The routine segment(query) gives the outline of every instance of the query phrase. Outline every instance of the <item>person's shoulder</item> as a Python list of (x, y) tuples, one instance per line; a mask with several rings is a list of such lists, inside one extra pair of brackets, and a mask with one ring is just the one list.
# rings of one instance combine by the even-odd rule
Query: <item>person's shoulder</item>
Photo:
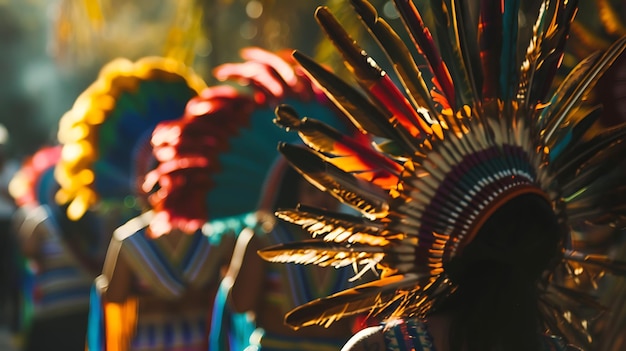
[(117, 241), (122, 242), (132, 236), (144, 230), (149, 224), (154, 215), (152, 211), (147, 211), (138, 216), (131, 219), (116, 229), (113, 234), (113, 240)]

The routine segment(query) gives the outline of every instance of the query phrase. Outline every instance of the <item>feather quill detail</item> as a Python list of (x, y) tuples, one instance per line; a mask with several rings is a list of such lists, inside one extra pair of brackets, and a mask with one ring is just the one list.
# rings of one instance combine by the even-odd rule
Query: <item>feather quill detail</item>
[(379, 264), (385, 255), (381, 248), (355, 244), (349, 245), (344, 245), (337, 243), (313, 239), (289, 243), (285, 243), (269, 247), (259, 250), (258, 254), (265, 260), (271, 262), (305, 264), (314, 264), (323, 267), (328, 267), (340, 268), (348, 266), (363, 265)]
[(548, 116), (560, 109), (567, 97), (571, 95), (581, 81), (594, 66), (602, 53), (597, 52), (584, 59), (575, 66), (565, 78), (562, 84), (558, 88), (550, 100), (538, 115), (537, 124), (542, 129), (547, 123)]
[(372, 97), (374, 102), (379, 102), (381, 108), (388, 110), (396, 120), (414, 137), (420, 139), (432, 133), (429, 125), (412, 106), (387, 75), (376, 63), (345, 31), (334, 16), (324, 7), (319, 7), (316, 12), (316, 18), (330, 39), (342, 54), (346, 63), (363, 89)]
[(559, 109), (551, 113), (549, 119), (546, 120), (546, 126), (542, 133), (543, 140), (547, 143), (549, 143), (558, 125), (562, 123), (564, 118), (569, 115), (570, 110), (576, 106), (595, 84), (599, 78), (626, 48), (626, 37), (624, 37), (614, 43), (593, 65), (589, 70), (586, 70), (584, 76), (574, 89), (571, 90), (571, 94), (566, 95), (566, 99), (559, 105)]
[(362, 313), (375, 313), (373, 306), (381, 306), (381, 309), (387, 309), (400, 304), (409, 298), (410, 292), (404, 288), (410, 286), (427, 285), (429, 281), (427, 276), (413, 275), (395, 275), (362, 285), (324, 298), (318, 299), (298, 307), (287, 314), (285, 318), (286, 323), (295, 329), (311, 325), (322, 325), (328, 327), (336, 320), (349, 316)]
[[(612, 157), (618, 157), (626, 148), (623, 140), (626, 136), (626, 126), (621, 125), (602, 132), (587, 141), (580, 142), (571, 151), (567, 153), (571, 158), (562, 157), (554, 162), (554, 173), (553, 177), (561, 180), (566, 188), (572, 187), (572, 185), (584, 180), (589, 181), (596, 178), (587, 178), (580, 177), (582, 172), (588, 171), (588, 166), (594, 167)], [(603, 168), (615, 166), (615, 163), (605, 163), (601, 165)], [(578, 179), (573, 178), (578, 175)]]
[(500, 84), (499, 82), (500, 91), (499, 95), (502, 100), (506, 101), (510, 101), (514, 98), (516, 93), (517, 73), (517, 54), (518, 32), (518, 14), (520, 6), (520, 0), (508, 0), (504, 4), (502, 23), (502, 44), (500, 60)]
[(482, 97), (483, 101), (499, 97), (501, 68), (500, 65), (500, 60), (502, 49), (502, 2), (498, 1), (482, 1), (480, 11), (480, 22), (478, 35), (480, 48), (480, 53), (483, 75)]
[(623, 276), (626, 275), (626, 261), (616, 260), (612, 259), (605, 255), (589, 254), (583, 253), (578, 251), (574, 251), (568, 250), (565, 255), (565, 259), (580, 263), (587, 264), (600, 268), (605, 271), (614, 274)]
[(275, 122), (289, 131), (293, 130), (297, 131), (303, 141), (310, 147), (316, 151), (332, 155), (329, 162), (346, 171), (386, 188), (391, 188), (397, 185), (401, 167), (398, 163), (384, 156), (358, 141), (316, 120), (307, 118), (300, 119), (295, 110), (285, 105), (281, 105), (277, 107)]
[(329, 241), (339, 243), (356, 243), (367, 244), (375, 246), (383, 246), (390, 243), (389, 239), (400, 234), (394, 233), (383, 227), (378, 223), (369, 220), (365, 218), (339, 213), (331, 212), (326, 210), (299, 205), (296, 210), (280, 210), (276, 212), (276, 216), (283, 220), (300, 226), (311, 234), (313, 238), (321, 237), (325, 241)]
[(353, 207), (366, 213), (374, 218), (379, 217), (383, 217), (387, 214), (389, 207), (388, 201), (389, 197), (379, 188), (372, 184), (357, 178), (350, 174), (345, 172), (328, 162), (323, 156), (305, 148), (283, 143), (279, 145), (279, 151), (284, 155), (291, 165), (295, 167), (298, 171), (302, 175), (322, 191), (326, 191), (339, 200)]
[(313, 60), (300, 52), (296, 51), (293, 54), (294, 59), (299, 62), (312, 79), (318, 82), (331, 101), (346, 114), (359, 130), (366, 134), (399, 141), (403, 154), (411, 154), (417, 151), (417, 147), (413, 142), (411, 136), (394, 128), (389, 112), (382, 110), (354, 88), (318, 64)]
[(472, 14), (475, 4), (461, 0), (453, 0), (450, 6), (454, 6), (455, 12), (455, 29), (460, 33), (464, 33), (464, 35), (456, 35), (464, 62), (471, 90), (472, 102), (477, 104), (481, 104), (481, 95), (479, 87), (481, 87), (483, 74), (480, 64), (480, 52), (478, 42), (473, 38), (477, 38), (478, 34), (477, 26), (479, 18), (479, 11), (475, 11), (476, 15)]
[(601, 106), (596, 106), (587, 111), (583, 112), (579, 111), (568, 120), (568, 122), (559, 127), (550, 143), (546, 143), (546, 145), (550, 150), (550, 161), (554, 162), (561, 157), (568, 159), (569, 153), (564, 154), (563, 151), (571, 147), (583, 137), (583, 136), (601, 116), (603, 111)]
[(419, 12), (411, 0), (393, 0), (416, 47), (419, 48), (428, 62), (430, 69), (434, 76), (434, 81), (437, 88), (445, 97), (445, 107), (453, 107), (457, 106), (454, 85), (447, 66), (443, 60), (437, 48), (430, 31), (425, 25)]
[(438, 112), (430, 95), (428, 86), (422, 77), (422, 74), (416, 64), (414, 58), (409, 50), (399, 36), (383, 18), (379, 17), (375, 8), (365, 0), (351, 0), (351, 3), (357, 12), (360, 18), (390, 60), (397, 74), (400, 78), (404, 86), (416, 109), (425, 108), (432, 116), (436, 116)]
[(459, 9), (455, 0), (440, 0), (432, 2), (431, 10), (435, 19), (435, 26), (441, 55), (449, 70), (455, 89), (455, 105), (451, 106), (455, 111), (465, 105), (474, 105), (478, 100), (471, 84), (467, 67), (462, 53), (459, 32), (459, 24), (457, 20), (459, 15)]
[(525, 104), (532, 104), (544, 100), (549, 91), (550, 87), (545, 84), (546, 81), (552, 81), (561, 62), (564, 47), (569, 31), (570, 25), (577, 11), (577, 0), (567, 1), (555, 1), (545, 0), (540, 11), (537, 22), (533, 30), (534, 31), (532, 40), (527, 52), (525, 68), (528, 64), (531, 74), (528, 80), (521, 81), (528, 84), (528, 91), (530, 93), (525, 100)]
[[(626, 155), (626, 148), (613, 146), (608, 150), (597, 156), (597, 159), (592, 161), (588, 164), (584, 165), (581, 169), (571, 181), (564, 183), (562, 195), (568, 205), (575, 206), (574, 202), (578, 200), (578, 195), (582, 193), (591, 184), (595, 181), (602, 181), (619, 182), (620, 174), (623, 166), (620, 161), (609, 165), (606, 164), (606, 160), (616, 159), (618, 158), (623, 159)], [(599, 198), (600, 204), (596, 207), (604, 208), (608, 203)]]

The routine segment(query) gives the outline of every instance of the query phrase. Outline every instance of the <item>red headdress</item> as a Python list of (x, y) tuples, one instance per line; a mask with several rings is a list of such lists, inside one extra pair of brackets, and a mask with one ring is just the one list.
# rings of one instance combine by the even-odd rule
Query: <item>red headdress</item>
[[(241, 216), (245, 217), (257, 209), (266, 175), (278, 156), (277, 147), (279, 141), (287, 139), (295, 141), (295, 137), (275, 127), (272, 122), (275, 107), (279, 101), (286, 100), (298, 104), (303, 110), (330, 122), (334, 119), (337, 111), (332, 108), (323, 94), (288, 56), (274, 53), (258, 48), (247, 48), (242, 50), (243, 63), (228, 63), (215, 69), (216, 78), (235, 84), (207, 88), (197, 97), (189, 101), (184, 116), (179, 120), (161, 123), (154, 131), (152, 138), (153, 152), (158, 164), (156, 168), (147, 174), (142, 189), (148, 193), (154, 190), (149, 199), (157, 215), (151, 224), (151, 235), (158, 236), (176, 227), (186, 232), (192, 232), (208, 221), (215, 225), (222, 220), (229, 220)], [(237, 220), (228, 223), (242, 223)]]

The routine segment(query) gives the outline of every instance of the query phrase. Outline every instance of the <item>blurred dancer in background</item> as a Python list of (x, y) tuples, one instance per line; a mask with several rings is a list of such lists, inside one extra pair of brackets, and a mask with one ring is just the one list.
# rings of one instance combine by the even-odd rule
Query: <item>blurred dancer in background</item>
[[(255, 252), (265, 245), (291, 242), (303, 239), (303, 232), (295, 226), (276, 221), (272, 214), (276, 209), (293, 206), (299, 203), (337, 209), (335, 204), (328, 205), (328, 196), (318, 196), (299, 174), (282, 162), (276, 162), (276, 151), (277, 141), (293, 137), (272, 125), (272, 113), (280, 101), (287, 101), (300, 107), (310, 118), (319, 118), (345, 130), (345, 124), (337, 115), (331, 104), (293, 62), (286, 51), (273, 53), (257, 48), (247, 48), (241, 52), (246, 62), (225, 64), (214, 70), (218, 79), (250, 87), (258, 103), (251, 118), (253, 122), (247, 136), (239, 139), (239, 147), (255, 153), (268, 148), (264, 158), (272, 160), (253, 174), (242, 172), (241, 176), (250, 178), (254, 175), (255, 183), (264, 179), (263, 186), (243, 196), (251, 196), (258, 199), (253, 211), (257, 221), (240, 233), (230, 266), (222, 285), (226, 293), (228, 307), (239, 313), (247, 313), (253, 316), (257, 328), (249, 339), (238, 345), (230, 345), (231, 350), (338, 350), (351, 334), (354, 327), (354, 320), (345, 320), (332, 329), (313, 327), (295, 331), (289, 329), (282, 322), (282, 316), (291, 308), (299, 304), (342, 289), (349, 285), (354, 272), (350, 269), (326, 271), (312, 267), (282, 266), (264, 263)], [(260, 165), (249, 156), (238, 158), (239, 164)], [(225, 348), (212, 343), (213, 349)]]
[[(21, 320), (25, 320), (23, 335), (23, 350), (49, 350), (52, 345), (60, 350), (84, 350), (89, 304), (90, 289), (94, 279), (99, 273), (102, 267), (107, 242), (110, 235), (100, 214), (89, 211), (77, 221), (72, 221), (67, 218), (64, 206), (59, 206), (54, 200), (58, 185), (53, 176), (54, 167), (60, 158), (61, 146), (42, 148), (26, 160), (11, 182), (10, 189), (19, 208), (14, 218), (21, 250), (29, 263), (27, 268), (33, 272), (24, 272), (26, 284), (21, 284), (25, 307)], [(29, 273), (33, 275), (32, 285), (27, 278)], [(29, 308), (32, 303), (32, 317)]]
[(278, 163), (268, 177), (271, 181), (266, 191), (266, 203), (270, 207), (259, 209), (259, 227), (254, 231), (247, 229), (240, 235), (226, 279), (232, 282), (229, 301), (236, 312), (253, 312), (257, 328), (251, 337), (249, 350), (339, 350), (353, 333), (355, 320), (350, 318), (345, 319), (328, 328), (314, 326), (293, 330), (283, 323), (284, 315), (296, 306), (342, 290), (351, 285), (350, 280), (355, 274), (351, 267), (345, 267), (341, 269), (327, 269), (311, 266), (286, 265), (282, 266), (265, 262), (258, 256), (257, 251), (270, 245), (285, 244), (306, 239), (307, 232), (298, 227), (275, 219), (273, 215), (274, 211), (285, 208), (292, 208), (297, 205), (312, 206), (329, 210), (337, 210), (337, 204), (332, 198), (316, 190), (286, 163)]
[[(206, 87), (203, 81), (184, 65), (175, 60), (153, 57), (133, 62), (123, 59), (116, 60), (104, 66), (98, 78), (76, 101), (72, 109), (64, 115), (60, 122), (59, 139), (63, 148), (62, 156), (55, 168), (55, 175), (61, 186), (56, 195), (56, 200), (66, 205), (68, 217), (75, 221), (80, 220), (88, 210), (96, 208), (115, 216), (112, 224), (115, 228), (142, 213), (148, 204), (141, 188), (145, 174), (151, 170), (156, 163), (150, 143), (153, 130), (161, 122), (170, 121), (180, 118), (184, 113), (187, 102)], [(94, 350), (119, 348), (122, 344), (127, 350), (134, 330), (137, 308), (151, 308), (143, 304), (137, 305), (136, 287), (144, 287), (134, 278), (126, 288), (133, 292), (127, 300), (113, 294), (110, 302), (106, 295), (108, 283), (105, 279), (99, 278), (92, 293), (88, 340), (88, 348)], [(125, 263), (115, 266), (117, 252), (114, 245), (119, 237), (113, 235), (103, 270), (121, 268)], [(152, 270), (144, 265), (142, 273), (149, 275)], [(122, 280), (124, 285), (127, 280), (116, 278), (114, 284)], [(105, 298), (99, 299), (103, 291)], [(205, 299), (210, 300), (207, 292)]]
[[(150, 206), (144, 213), (128, 222), (116, 230), (110, 245), (103, 273), (98, 282), (102, 287), (106, 314), (113, 305), (126, 305), (136, 299), (136, 316), (122, 315), (124, 333), (128, 333), (129, 345), (121, 345), (121, 350), (206, 350), (213, 298), (224, 267), (228, 263), (234, 242), (224, 238), (219, 245), (212, 243), (202, 230), (210, 212), (205, 199), (213, 184), (211, 174), (220, 169), (218, 157), (225, 148), (224, 144), (239, 122), (230, 116), (242, 113), (236, 109), (246, 109), (250, 102), (243, 99), (224, 108), (220, 98), (220, 91), (209, 88), (203, 91), (201, 96), (190, 100), (185, 115), (178, 120), (160, 123), (154, 131), (152, 138), (153, 153), (156, 161), (155, 168), (146, 173), (143, 185)], [(210, 103), (212, 113), (210, 117), (194, 114)], [(106, 328), (110, 328), (121, 321), (113, 318), (106, 315)], [(110, 339), (106, 339), (106, 350), (110, 349)], [(137, 319), (131, 327), (129, 319)], [(210, 94), (212, 99), (205, 99)]]

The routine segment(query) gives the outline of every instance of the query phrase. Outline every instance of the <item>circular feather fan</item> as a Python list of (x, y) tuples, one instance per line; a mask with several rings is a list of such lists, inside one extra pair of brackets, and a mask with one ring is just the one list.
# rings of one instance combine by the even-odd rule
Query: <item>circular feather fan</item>
[(215, 70), (216, 77), (230, 84), (207, 88), (188, 102), (184, 115), (180, 119), (161, 123), (156, 128), (152, 136), (152, 144), (157, 166), (147, 174), (142, 186), (144, 192), (151, 193), (149, 200), (156, 215), (150, 224), (150, 236), (160, 236), (176, 228), (192, 233), (209, 221), (210, 235), (216, 238), (224, 233), (235, 231), (247, 225), (254, 225), (250, 214), (258, 209), (263, 186), (267, 173), (278, 156), (277, 143), (285, 138), (297, 139), (273, 126), (274, 107), (280, 99), (286, 99), (298, 105), (304, 111), (330, 121), (336, 120), (336, 113), (320, 91), (314, 88), (307, 76), (296, 67), (293, 61), (259, 48), (250, 47), (241, 51), (245, 62), (224, 64)]
[(255, 104), (249, 97), (240, 94), (233, 88), (226, 86), (206, 88), (200, 95), (189, 101), (184, 116), (177, 120), (160, 123), (153, 132), (152, 139), (153, 153), (157, 163), (157, 167), (146, 174), (142, 187), (144, 192), (151, 193), (149, 200), (155, 215), (150, 224), (150, 235), (155, 237), (168, 233), (175, 227), (185, 232), (192, 233), (201, 228), (208, 219), (210, 214), (207, 208), (206, 199), (207, 193), (215, 187), (213, 175), (222, 171), (222, 166), (218, 159), (219, 154), (229, 149), (229, 139), (241, 125), (245, 124)]
[(97, 80), (80, 95), (72, 108), (60, 120), (58, 137), (63, 147), (61, 158), (55, 170), (55, 176), (61, 187), (56, 197), (59, 203), (68, 204), (68, 216), (72, 219), (78, 219), (92, 206), (102, 199), (120, 201), (131, 195), (136, 195), (142, 176), (150, 169), (151, 150), (149, 142), (152, 131), (158, 123), (179, 118), (183, 115), (187, 102), (206, 87), (202, 79), (180, 62), (170, 59), (149, 56), (134, 63), (125, 59), (116, 59), (103, 67)]
[[(352, 39), (326, 7), (319, 7), (315, 17), (341, 55), (359, 88), (350, 85), (298, 51), (294, 57), (360, 131), (374, 142), (376, 149), (362, 148), (348, 137), (336, 135), (319, 126), (312, 129), (310, 121), (298, 119), (289, 107), (278, 109), (277, 118), (288, 117), (290, 128), (299, 133), (307, 147), (284, 144), (279, 149), (291, 164), (313, 184), (361, 213), (358, 217), (307, 207), (277, 212), (278, 217), (300, 225), (325, 240), (294, 243), (261, 250), (265, 260), (339, 267), (358, 264), (382, 269), (382, 279), (301, 306), (288, 314), (285, 321), (294, 328), (314, 324), (329, 324), (346, 315), (368, 312), (387, 317), (423, 317), (456, 287), (446, 267), (467, 248), (486, 221), (498, 210), (513, 200), (530, 195), (549, 204), (551, 218), (560, 223), (560, 249), (539, 284), (541, 309), (545, 328), (580, 346), (589, 343), (588, 317), (579, 306), (593, 304), (591, 299), (559, 283), (557, 272), (584, 274), (590, 266), (618, 274), (626, 273), (624, 263), (572, 250), (569, 231), (577, 224), (615, 225), (626, 214), (625, 171), (625, 124), (604, 131), (590, 128), (599, 116), (600, 106), (591, 106), (584, 101), (595, 82), (626, 48), (626, 37), (619, 40), (605, 51), (595, 53), (580, 62), (558, 87), (551, 85), (562, 57), (571, 22), (577, 10), (576, 0), (543, 1), (538, 13), (524, 13), (525, 19), (537, 18), (531, 29), (518, 22), (521, 1), (429, 2), (435, 26), (426, 28), (420, 10), (409, 0), (393, 1), (415, 46), (410, 50), (390, 26), (366, 0), (351, 0), (355, 13), (385, 52), (403, 86), (399, 88), (382, 68)], [(328, 150), (325, 140), (341, 140), (342, 149)], [(428, 66), (419, 68), (412, 52), (420, 52)], [(430, 83), (422, 79), (421, 69), (427, 69), (434, 78)], [(360, 163), (342, 164), (335, 161), (349, 156)], [(521, 260), (537, 259), (532, 255), (524, 255)]]
[[(241, 54), (245, 61), (240, 63), (229, 63), (217, 67), (214, 73), (217, 78), (237, 88), (241, 95), (251, 98), (253, 105), (240, 120), (240, 124), (229, 137), (226, 148), (219, 153), (216, 161), (220, 169), (212, 176), (213, 186), (207, 196), (208, 213), (211, 220), (227, 219), (233, 216), (245, 215), (258, 209), (262, 200), (261, 196), (269, 172), (279, 156), (277, 149), (279, 141), (289, 140), (296, 141), (298, 137), (278, 128), (272, 123), (275, 108), (279, 101), (287, 101), (297, 107), (302, 114), (328, 122), (343, 132), (348, 132), (348, 123), (338, 119), (339, 113), (324, 95), (285, 52), (272, 53), (256, 47), (250, 47), (242, 50)], [(211, 116), (212, 112), (200, 109), (188, 110), (193, 114)], [(196, 106), (202, 106), (202, 102), (198, 100)]]

